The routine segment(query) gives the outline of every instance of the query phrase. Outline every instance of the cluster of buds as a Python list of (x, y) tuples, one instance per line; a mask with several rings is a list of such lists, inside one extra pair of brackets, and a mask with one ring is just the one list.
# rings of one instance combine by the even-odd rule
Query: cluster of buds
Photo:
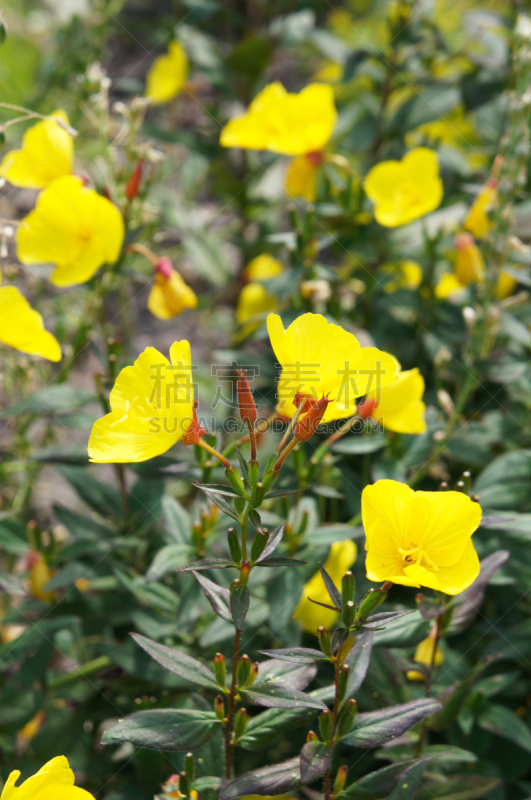
[(191, 538), (197, 554), (198, 558), (204, 557), (205, 553), (205, 543), (217, 521), (219, 513), (217, 506), (213, 505), (209, 509), (201, 512), (200, 518), (200, 522), (196, 522), (192, 524)]
[(184, 769), (178, 774), (172, 774), (163, 787), (163, 795), (158, 797), (162, 800), (165, 798), (191, 798), (191, 800), (196, 800), (198, 796), (198, 792), (192, 788), (195, 775), (194, 755), (190, 752), (186, 754), (184, 762)]

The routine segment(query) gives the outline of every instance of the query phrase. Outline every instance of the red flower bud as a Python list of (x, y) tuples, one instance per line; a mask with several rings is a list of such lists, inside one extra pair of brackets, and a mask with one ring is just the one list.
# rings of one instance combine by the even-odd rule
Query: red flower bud
[(367, 419), (371, 416), (374, 409), (376, 405), (376, 399), (369, 398), (359, 402), (357, 408), (357, 416), (363, 419)]
[(302, 407), (298, 414), (304, 414), (313, 409), (317, 408), (319, 400), (301, 392), (297, 392), (294, 397), (293, 402), (296, 408)]
[(237, 387), (239, 410), (242, 421), (248, 425), (252, 425), (256, 421), (257, 413), (251, 389), (244, 370), (238, 370), (238, 382)]
[(126, 186), (125, 193), (128, 200), (130, 201), (136, 197), (138, 193), (143, 170), (143, 161), (139, 161), (130, 176)]
[(167, 280), (170, 279), (173, 272), (173, 267), (172, 263), (170, 259), (166, 257), (162, 257), (155, 263), (154, 268), (155, 272), (163, 277)]
[(294, 437), (299, 441), (307, 441), (314, 434), (322, 419), (330, 402), (328, 398), (323, 396), (308, 412), (303, 418), (298, 421), (293, 432)]
[(316, 151), (312, 151), (305, 154), (306, 159), (315, 167), (320, 166), (324, 159), (324, 154), (322, 150), (318, 150)]
[(183, 440), (183, 444), (186, 446), (196, 444), (198, 444), (199, 440), (205, 433), (205, 431), (198, 422), (196, 410), (198, 405), (197, 399), (194, 403), (193, 412), (193, 420)]

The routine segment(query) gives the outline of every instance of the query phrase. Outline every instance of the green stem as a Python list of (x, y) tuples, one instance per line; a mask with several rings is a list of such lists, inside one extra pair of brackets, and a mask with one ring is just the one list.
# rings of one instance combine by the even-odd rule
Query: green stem
[(225, 778), (230, 779), (232, 775), (232, 753), (233, 749), (232, 738), (232, 730), (236, 703), (237, 673), (237, 669), (241, 632), (236, 628), (233, 648), (232, 665), (232, 675), (231, 686), (228, 698), (227, 717), (226, 717), (224, 737), (225, 739)]
[(67, 673), (61, 675), (48, 681), (47, 685), (49, 689), (55, 689), (76, 681), (80, 678), (84, 678), (109, 666), (112, 664), (111, 659), (106, 656), (101, 656), (82, 665), (76, 669)]

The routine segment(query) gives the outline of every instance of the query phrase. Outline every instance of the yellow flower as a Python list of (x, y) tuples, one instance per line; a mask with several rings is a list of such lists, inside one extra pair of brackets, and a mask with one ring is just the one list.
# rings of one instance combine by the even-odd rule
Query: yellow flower
[(439, 299), (445, 299), (463, 291), (466, 287), (462, 285), (454, 273), (443, 273), (435, 287), (435, 296)]
[(382, 270), (385, 274), (395, 276), (384, 285), (384, 290), (389, 293), (393, 293), (400, 289), (404, 289), (414, 291), (421, 284), (423, 275), (422, 267), (416, 262), (406, 258), (397, 265), (391, 265), (383, 267)]
[(428, 148), (421, 147), (408, 152), (400, 162), (393, 160), (379, 163), (370, 170), (363, 183), (366, 194), (375, 205), (375, 218), (382, 225), (388, 227), (396, 227), (410, 222), (434, 210), (440, 205), (443, 194), (443, 186), (438, 171), (438, 161), (436, 153)]
[(297, 411), (294, 403), (295, 395), (300, 394), (315, 399), (329, 395), (330, 402), (324, 415), (323, 422), (352, 416), (356, 411), (356, 400), (370, 391), (372, 387), (382, 386), (393, 380), (397, 372), (397, 363), (392, 356), (374, 347), (362, 347), (354, 336), (339, 326), (328, 322), (326, 318), (319, 314), (308, 313), (298, 317), (285, 331), (280, 317), (275, 314), (269, 314), (267, 321), (271, 344), (282, 369), (277, 392), (279, 413), (290, 418)]
[(418, 369), (416, 368), (407, 371), (399, 372), (396, 379), (380, 388), (374, 388), (363, 402), (358, 405), (357, 414), (363, 418), (370, 416), (383, 424), (384, 429), (399, 433), (414, 434), (420, 434), (426, 432), (425, 413), (425, 405), (422, 400), (425, 386), (424, 380)]
[(27, 745), (38, 733), (45, 719), (45, 715), (43, 710), (41, 710), (17, 732), (18, 745)]
[(247, 326), (249, 333), (256, 329), (261, 323), (261, 319), (266, 313), (274, 310), (279, 306), (276, 297), (267, 291), (267, 290), (261, 283), (253, 282), (244, 286), (240, 293), (236, 310), (236, 319), (239, 325), (244, 325), (251, 320), (254, 321)]
[(17, 256), (23, 264), (50, 263), (56, 266), (50, 280), (57, 286), (67, 286), (87, 282), (104, 263), (114, 263), (119, 257), (124, 234), (124, 224), (120, 212), (109, 200), (97, 194), (94, 190), (84, 187), (81, 179), (76, 176), (65, 176), (55, 180), (41, 192), (34, 210), (22, 221), (17, 234)]
[(220, 140), (221, 146), (270, 151), (291, 156), (298, 156), (323, 149), (331, 137), (337, 116), (334, 104), (334, 92), (331, 86), (319, 83), (310, 84), (298, 94), (287, 92), (279, 81), (266, 86), (255, 98), (246, 113), (229, 121), (222, 130)]
[(496, 183), (493, 181), (487, 183), (481, 190), (472, 205), (464, 222), (464, 228), (472, 234), (476, 239), (482, 239), (488, 234), (492, 227), (492, 222), (489, 218), (488, 213), (493, 207), (495, 203), (497, 194)]
[[(39, 122), (28, 130), (23, 136), (21, 149), (8, 152), (4, 157), (0, 166), (0, 176), (16, 186), (27, 188), (40, 189), (46, 187), (50, 182), (59, 177), (70, 174), (72, 170), (74, 149), (73, 144), (73, 137), (60, 125), (51, 119)], [(68, 124), (68, 118), (64, 110), (57, 110), (51, 115), (60, 119)]]
[(314, 202), (316, 198), (317, 188), (317, 174), (318, 168), (322, 160), (322, 154), (319, 152), (304, 155), (291, 159), (288, 165), (285, 176), (285, 187), (288, 194), (294, 197), (301, 197), (310, 202)]
[(37, 773), (22, 783), (19, 787), (15, 785), (21, 773), (17, 770), (11, 772), (4, 786), (0, 800), (94, 800), (93, 796), (81, 788), (74, 786), (75, 777), (65, 756), (59, 756), (46, 763)]
[(170, 100), (182, 91), (187, 81), (189, 66), (186, 51), (178, 41), (172, 41), (169, 45), (167, 53), (156, 58), (148, 72), (146, 79), (146, 96), (151, 99), (154, 104), (161, 104)]
[(193, 420), (193, 389), (190, 346), (187, 340), (172, 344), (170, 354), (173, 367), (159, 351), (151, 347), (146, 348), (133, 365), (121, 370), (110, 395), (111, 412), (94, 424), (88, 446), (90, 460), (99, 463), (118, 463), (141, 462), (161, 454), (184, 438)]
[(323, 62), (314, 75), (314, 81), (334, 84), (339, 83), (343, 80), (344, 69), (343, 64), (329, 60)]
[[(502, 269), (499, 274), (497, 283), (496, 292), (498, 299), (504, 299), (510, 296), (515, 290), (518, 283), (517, 279)], [(514, 269), (520, 266), (512, 264), (510, 266)]]
[(155, 279), (148, 298), (148, 308), (153, 315), (160, 319), (169, 319), (181, 313), (189, 308), (195, 308), (197, 304), (197, 297), (194, 292), (185, 282), (181, 276), (173, 267), (169, 258), (160, 258), (155, 267)]
[(56, 362), (61, 360), (61, 349), (59, 343), (52, 334), (45, 330), (42, 317), (37, 311), (32, 308), (16, 287), (9, 286), (0, 288), (0, 342), (23, 352), (43, 357)]
[[(298, 620), (305, 631), (315, 633), (318, 627), (322, 625), (329, 630), (338, 618), (338, 613), (315, 604), (311, 600), (331, 605), (331, 602), (321, 575), (319, 571), (304, 586), (302, 596), (294, 613), (294, 619)], [(356, 560), (357, 548), (355, 543), (348, 539), (333, 543), (327, 560), (324, 566), (325, 570), (339, 588), (342, 578)]]
[(45, 602), (51, 602), (54, 598), (54, 593), (49, 591), (45, 591), (46, 586), (52, 578), (53, 574), (41, 553), (31, 551), (28, 555), (29, 577), (31, 592), (33, 596)]
[[(440, 647), (436, 646), (437, 632), (437, 628), (433, 626), (427, 638), (420, 642), (416, 649), (414, 657), (414, 661), (420, 664), (430, 667), (432, 663), (437, 667), (444, 662), (444, 656)], [(406, 672), (408, 680), (420, 681), (424, 681), (424, 675), (420, 672), (415, 670), (411, 670)]]
[(472, 236), (468, 233), (462, 233), (455, 237), (455, 245), (457, 250), (454, 268), (456, 277), (460, 284), (464, 286), (468, 286), (474, 283), (482, 282), (485, 276), (485, 266), (482, 254), (476, 245)]
[(266, 281), (278, 276), (284, 272), (284, 266), (281, 261), (266, 253), (256, 257), (249, 262), (242, 274), (243, 280), (247, 282), (254, 281)]
[(404, 484), (391, 480), (381, 480), (364, 489), (362, 495), (362, 515), (366, 536), (366, 567), (368, 580), (377, 582), (388, 581), (408, 586), (431, 588), (452, 595), (462, 592), (475, 580), (480, 570), (479, 560), (470, 537), (480, 524), (482, 514), (480, 506), (463, 493), (451, 491), (443, 492), (414, 491)]

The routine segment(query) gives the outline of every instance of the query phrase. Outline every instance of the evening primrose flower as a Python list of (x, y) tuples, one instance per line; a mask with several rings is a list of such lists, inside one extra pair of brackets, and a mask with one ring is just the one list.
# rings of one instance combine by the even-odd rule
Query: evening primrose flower
[(266, 253), (258, 256), (251, 260), (242, 273), (242, 280), (247, 283), (241, 290), (236, 309), (236, 319), (239, 325), (244, 327), (243, 334), (247, 335), (258, 328), (266, 313), (275, 310), (278, 306), (277, 298), (262, 285), (262, 281), (270, 280), (281, 275), (285, 269), (281, 261)]
[(390, 265), (382, 267), (382, 271), (385, 275), (389, 275), (392, 278), (384, 284), (384, 290), (389, 293), (393, 293), (401, 289), (412, 291), (416, 290), (421, 284), (423, 275), (422, 267), (416, 262), (408, 259), (405, 259), (397, 265)]
[(277, 392), (278, 400), (277, 411), (283, 416), (290, 418), (296, 413), (295, 396), (316, 400), (323, 396), (328, 396), (330, 400), (322, 422), (353, 416), (356, 411), (356, 399), (370, 392), (372, 388), (390, 383), (395, 378), (398, 368), (397, 363), (392, 356), (374, 347), (362, 347), (354, 336), (339, 326), (331, 323), (321, 314), (308, 313), (300, 316), (285, 330), (280, 317), (275, 314), (268, 314), (267, 323), (271, 344), (282, 369)]
[(314, 202), (317, 194), (317, 171), (324, 159), (322, 151), (316, 151), (291, 159), (288, 165), (285, 176), (285, 186), (287, 193), (293, 197), (301, 197), (309, 202)]
[(425, 413), (425, 405), (422, 399), (425, 387), (424, 380), (418, 368), (410, 370), (399, 372), (395, 380), (379, 388), (375, 387), (368, 395), (366, 399), (358, 404), (357, 415), (363, 418), (371, 417), (383, 425), (385, 430), (409, 434), (418, 434), (426, 432)]
[[(21, 149), (7, 152), (0, 165), (0, 176), (15, 186), (26, 188), (41, 189), (47, 186), (54, 180), (72, 172), (74, 148), (72, 135), (53, 119), (49, 119), (41, 121), (26, 131), (23, 137)], [(51, 116), (55, 117), (68, 124), (68, 118), (65, 112), (61, 109), (54, 112)]]
[(177, 41), (172, 41), (169, 45), (167, 53), (156, 58), (149, 70), (146, 79), (146, 96), (155, 104), (161, 104), (170, 100), (182, 91), (187, 81), (189, 66), (187, 55), (183, 46)]
[(92, 189), (84, 187), (81, 178), (72, 175), (58, 178), (40, 193), (35, 209), (20, 224), (17, 234), (17, 256), (23, 264), (50, 263), (56, 265), (50, 281), (57, 286), (68, 286), (87, 282), (104, 263), (114, 263), (119, 257), (124, 235), (124, 223), (119, 210), (107, 199), (99, 195)]
[(497, 195), (496, 180), (490, 180), (480, 191), (470, 209), (464, 223), (464, 228), (472, 234), (477, 239), (481, 239), (485, 237), (492, 228), (493, 223), (489, 216), (489, 211), (491, 211), (495, 204)]
[(16, 287), (12, 286), (0, 287), (0, 342), (20, 351), (32, 355), (36, 355), (56, 362), (61, 360), (61, 349), (59, 343), (52, 334), (45, 330), (42, 317), (36, 310), (32, 309), (28, 302)]
[(470, 538), (480, 523), (482, 514), (480, 506), (463, 493), (454, 491), (440, 492), (414, 491), (404, 484), (391, 480), (380, 480), (364, 489), (362, 495), (362, 517), (366, 535), (366, 567), (368, 580), (377, 582), (388, 581), (408, 586), (431, 588), (455, 596), (472, 584), (480, 570), (479, 559)]
[(148, 298), (148, 310), (156, 317), (160, 319), (169, 319), (181, 313), (189, 308), (195, 308), (197, 304), (197, 297), (194, 292), (185, 282), (181, 276), (173, 267), (170, 260), (164, 257), (158, 260), (155, 266), (155, 279)]
[(444, 272), (441, 276), (434, 290), (435, 296), (439, 299), (446, 299), (455, 295), (465, 290), (467, 287), (460, 283), (456, 275), (453, 273)]
[(443, 194), (443, 187), (438, 170), (438, 159), (436, 153), (428, 148), (419, 147), (406, 154), (401, 161), (392, 160), (379, 163), (370, 170), (363, 183), (364, 190), (375, 206), (374, 212), (377, 222), (386, 227), (396, 227), (410, 222), (434, 210), (440, 205)]
[(481, 253), (470, 233), (462, 233), (455, 237), (456, 255), (454, 269), (455, 275), (457, 279), (462, 286), (468, 286), (474, 283), (479, 283), (483, 281), (485, 277), (485, 264)]
[(179, 441), (184, 440), (193, 420), (194, 403), (190, 347), (187, 340), (172, 344), (170, 351), (171, 364), (159, 351), (152, 347), (145, 348), (133, 365), (121, 370), (110, 395), (111, 412), (94, 424), (88, 446), (90, 461), (101, 463), (124, 463), (145, 461), (165, 452)]
[(242, 279), (246, 282), (259, 281), (265, 281), (277, 277), (284, 272), (284, 266), (282, 262), (269, 254), (263, 253), (251, 260), (245, 268), (242, 274)]
[(32, 550), (27, 557), (29, 572), (29, 581), (32, 595), (44, 602), (51, 602), (54, 598), (54, 593), (49, 591), (45, 591), (45, 587), (51, 580), (53, 575), (46, 561), (41, 553)]
[[(301, 599), (294, 613), (294, 618), (301, 623), (303, 630), (314, 634), (320, 625), (330, 629), (338, 618), (338, 613), (329, 609), (324, 608), (311, 601), (330, 604), (330, 599), (319, 570), (304, 586)], [(357, 552), (356, 544), (352, 541), (347, 539), (333, 543), (327, 560), (323, 567), (336, 585), (340, 587), (342, 578), (356, 560)]]
[(75, 777), (65, 756), (59, 756), (46, 763), (36, 774), (26, 780), (19, 787), (15, 785), (21, 773), (18, 769), (11, 772), (4, 786), (0, 800), (56, 800), (94, 800), (93, 796), (86, 791), (74, 785)]
[[(444, 662), (444, 656), (442, 650), (437, 644), (437, 628), (434, 624), (431, 629), (430, 634), (422, 641), (417, 646), (414, 657), (414, 661), (425, 666), (430, 667), (432, 663), (437, 667)], [(419, 671), (411, 670), (406, 673), (408, 679), (416, 681), (424, 681), (424, 675)]]

